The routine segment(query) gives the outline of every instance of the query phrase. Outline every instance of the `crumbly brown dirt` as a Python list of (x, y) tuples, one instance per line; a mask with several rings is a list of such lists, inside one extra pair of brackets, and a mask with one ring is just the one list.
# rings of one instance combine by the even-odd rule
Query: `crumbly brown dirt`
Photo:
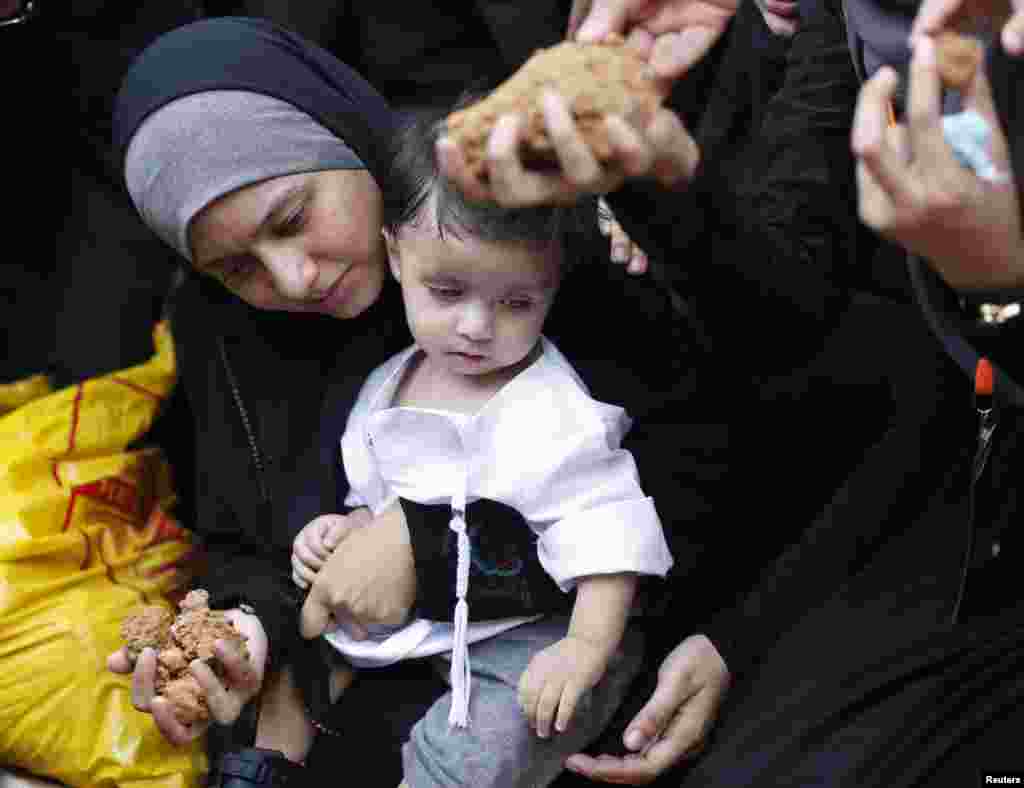
[(654, 80), (649, 76), (646, 62), (625, 45), (621, 36), (611, 36), (601, 43), (564, 42), (535, 52), (520, 69), (485, 98), (447, 116), (447, 132), (459, 147), (469, 169), (477, 179), (486, 180), (485, 156), (487, 140), (497, 119), (506, 114), (521, 115), (525, 120), (520, 154), (526, 165), (543, 169), (558, 166), (553, 146), (546, 131), (540, 101), (543, 91), (550, 87), (563, 97), (581, 135), (599, 161), (608, 161), (613, 151), (603, 121), (609, 115), (619, 115), (638, 125), (645, 125), (660, 104), (663, 98)]
[(207, 591), (195, 589), (183, 598), (176, 618), (164, 607), (148, 606), (124, 620), (121, 631), (130, 658), (134, 661), (145, 647), (150, 647), (157, 651), (156, 691), (171, 702), (178, 720), (184, 724), (207, 721), (210, 717), (205, 694), (189, 669), (189, 665), (197, 659), (205, 661), (217, 675), (223, 675), (223, 669), (213, 652), (213, 643), (219, 639), (238, 642), (245, 654), (245, 636), (238, 632), (222, 611), (209, 610)]

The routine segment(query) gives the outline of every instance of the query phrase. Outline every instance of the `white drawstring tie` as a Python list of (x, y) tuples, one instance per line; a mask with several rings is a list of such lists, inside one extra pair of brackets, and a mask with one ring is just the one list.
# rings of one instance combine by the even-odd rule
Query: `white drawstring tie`
[(456, 510), (449, 526), (457, 535), (457, 566), (456, 593), (457, 601), (454, 614), (454, 638), (451, 661), (450, 683), (452, 688), (452, 701), (448, 720), (450, 726), (465, 728), (469, 723), (469, 706), (471, 674), (467, 640), (468, 614), (468, 604), (466, 600), (469, 578), (471, 545), (461, 511)]

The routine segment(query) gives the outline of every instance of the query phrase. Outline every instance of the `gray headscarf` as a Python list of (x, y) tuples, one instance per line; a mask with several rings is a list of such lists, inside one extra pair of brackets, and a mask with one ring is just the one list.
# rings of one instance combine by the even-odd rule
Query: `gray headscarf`
[(125, 180), (132, 200), (148, 226), (184, 257), (192, 261), (187, 234), (190, 220), (210, 202), (238, 188), (278, 176), (331, 169), (365, 169), (364, 163), (346, 144), (306, 113), (284, 101), (263, 94), (238, 90), (212, 90), (179, 98), (152, 113), (137, 129), (125, 155)]

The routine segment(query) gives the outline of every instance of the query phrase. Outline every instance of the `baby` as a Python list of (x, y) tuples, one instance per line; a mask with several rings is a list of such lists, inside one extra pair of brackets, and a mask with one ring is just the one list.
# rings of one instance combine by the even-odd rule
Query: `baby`
[[(441, 177), (433, 153), (441, 116), (412, 123), (402, 139), (385, 212), (385, 239), (391, 271), (400, 285), (414, 345), (379, 366), (364, 383), (341, 440), (344, 467), (351, 489), (345, 504), (378, 514), (399, 499), (452, 506), (451, 531), (457, 549), (456, 604), (451, 622), (418, 620), (358, 642), (339, 629), (325, 636), (355, 667), (382, 667), (410, 657), (443, 660), (452, 690), (416, 725), (402, 752), (406, 783), (413, 786), (436, 785), (439, 773), (458, 785), (546, 785), (557, 776), (566, 757), (597, 737), (622, 699), (641, 656), (626, 630), (638, 574), (663, 576), (673, 564), (653, 502), (641, 491), (633, 458), (620, 444), (631, 423), (623, 409), (594, 400), (570, 364), (541, 331), (586, 222), (596, 227), (596, 207), (508, 209), (467, 201)], [(500, 533), (484, 533), (487, 524), (466, 521), (466, 504), (484, 497), (516, 508), (534, 532), (540, 563), (563, 590), (577, 592), (571, 617), (469, 622), (466, 594), (476, 562), (475, 543), (503, 539)], [(317, 518), (297, 536), (293, 556), (296, 583), (307, 586), (335, 542), (326, 518)]]

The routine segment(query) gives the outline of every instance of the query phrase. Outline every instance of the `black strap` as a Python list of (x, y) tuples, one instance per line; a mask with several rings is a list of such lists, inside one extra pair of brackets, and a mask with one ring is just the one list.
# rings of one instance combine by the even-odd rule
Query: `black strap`
[(287, 759), (281, 751), (254, 747), (224, 754), (220, 762), (219, 779), (213, 784), (222, 788), (245, 788), (249, 785), (280, 786), (286, 785), (302, 771), (302, 766)]
[[(923, 262), (911, 256), (908, 260), (910, 276), (917, 299), (928, 323), (951, 357), (972, 381), (981, 355), (965, 338), (965, 325), (954, 317), (955, 311), (951, 304), (946, 303), (947, 296), (940, 278)], [(1016, 407), (1024, 407), (1024, 390), (993, 362), (996, 394), (1004, 401)]]

